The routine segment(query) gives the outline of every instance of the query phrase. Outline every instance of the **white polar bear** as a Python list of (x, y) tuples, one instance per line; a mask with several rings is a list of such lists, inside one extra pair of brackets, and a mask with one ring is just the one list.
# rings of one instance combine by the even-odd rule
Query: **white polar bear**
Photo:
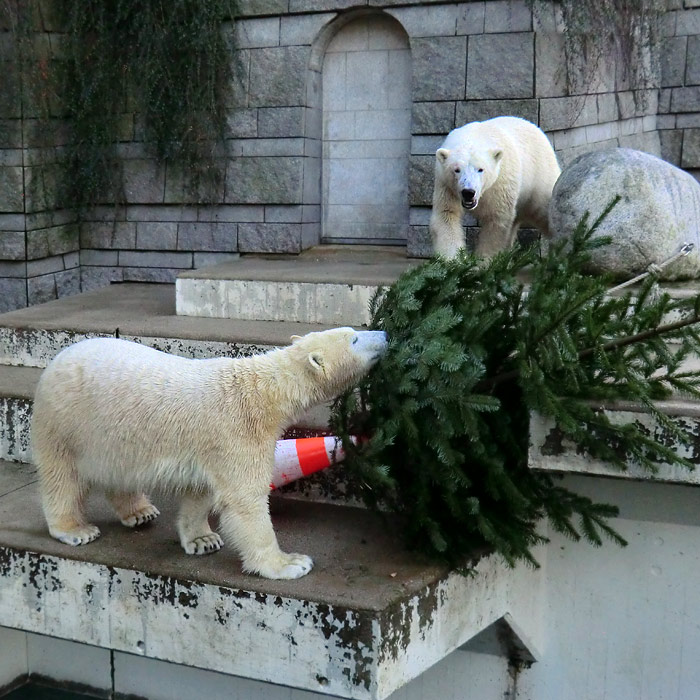
[(436, 155), (435, 179), (430, 230), (435, 253), (452, 258), (464, 244), (462, 217), (465, 209), (475, 215), (481, 228), (476, 254), (487, 258), (513, 245), (520, 224), (531, 225), (549, 236), (548, 207), (554, 185), (561, 172), (553, 148), (544, 133), (532, 123), (516, 117), (497, 117), (483, 122), (472, 122), (450, 132)]
[(160, 515), (144, 493), (154, 488), (168, 489), (183, 497), (177, 524), (180, 541), (187, 554), (202, 554), (222, 548), (223, 540), (208, 526), (209, 511), (218, 511), (222, 530), (242, 558), (244, 570), (270, 578), (297, 578), (309, 572), (314, 562), (306, 555), (283, 553), (278, 546), (269, 515), (268, 503), (276, 440), (282, 431), (310, 406), (330, 399), (355, 383), (374, 364), (387, 347), (386, 333), (342, 328), (293, 337), (291, 346), (248, 358), (194, 360), (171, 355), (131, 342), (109, 338), (89, 339), (70, 346), (57, 355), (39, 379), (32, 423), (32, 451), (39, 475), (43, 507), (51, 536), (72, 546), (90, 542), (100, 535), (98, 528), (85, 520), (83, 502), (90, 485), (103, 487), (122, 524), (132, 527)]

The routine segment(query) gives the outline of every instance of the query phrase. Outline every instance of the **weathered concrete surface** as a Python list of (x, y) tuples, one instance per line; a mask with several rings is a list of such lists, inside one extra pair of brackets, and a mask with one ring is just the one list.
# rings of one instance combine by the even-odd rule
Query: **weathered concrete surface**
[(178, 315), (275, 321), (279, 320), (334, 325), (366, 325), (369, 321), (368, 304), (378, 287), (391, 285), (402, 272), (421, 263), (406, 258), (404, 248), (361, 246), (351, 247), (323, 246), (308, 250), (297, 257), (245, 256), (233, 262), (181, 274), (176, 281), (176, 305)]
[(283, 548), (310, 553), (317, 563), (311, 574), (295, 581), (269, 581), (241, 573), (239, 560), (227, 549), (211, 557), (189, 557), (179, 548), (172, 519), (172, 504), (156, 499), (165, 514), (151, 526), (134, 531), (123, 528), (95, 497), (89, 504), (89, 518), (100, 526), (103, 537), (85, 547), (71, 548), (52, 540), (45, 531), (33, 473), (25, 467), (4, 464), (0, 470), (0, 625), (41, 633), (150, 657), (350, 698), (383, 698), (492, 624), (526, 630), (529, 641), (519, 640), (509, 648), (521, 648), (525, 661), (537, 656), (542, 598), (541, 574), (524, 567), (513, 570), (491, 556), (480, 559), (471, 578), (448, 572), (444, 567), (428, 564), (403, 549), (384, 520), (368, 512), (355, 509), (277, 501), (273, 503), (273, 521)]
[(610, 244), (592, 251), (590, 269), (593, 273), (610, 272), (621, 278), (630, 278), (646, 270), (651, 263), (659, 264), (676, 253), (685, 242), (694, 243), (694, 250), (687, 256), (664, 268), (660, 274), (661, 279), (677, 279), (694, 278), (700, 276), (700, 184), (688, 173), (652, 155), (631, 149), (621, 148), (586, 153), (575, 160), (565, 169), (555, 185), (549, 209), (549, 223), (555, 239), (568, 239), (583, 216), (589, 211), (591, 224), (598, 218), (617, 194), (622, 198), (593, 234), (594, 239), (609, 236), (613, 240)]
[(234, 321), (205, 318), (183, 318), (175, 315), (174, 285), (120, 284), (95, 291), (0, 315), (0, 364), (43, 367), (63, 348), (87, 337), (114, 335), (146, 344), (161, 350), (188, 357), (243, 356), (265, 351), (276, 346), (288, 344), (291, 334), (300, 335), (327, 327), (302, 323)]
[(700, 485), (700, 429), (700, 403), (689, 401), (676, 400), (656, 403), (657, 407), (687, 434), (691, 436), (692, 442), (689, 447), (682, 445), (667, 427), (662, 425), (640, 407), (625, 401), (601, 410), (610, 417), (612, 422), (618, 424), (634, 422), (647, 434), (668, 447), (673, 447), (676, 453), (688, 459), (697, 468), (690, 470), (665, 463), (658, 465), (658, 471), (651, 472), (631, 463), (626, 471), (621, 471), (584, 453), (562, 435), (551, 420), (535, 415), (531, 417), (530, 432), (529, 463), (531, 468), (548, 471), (600, 475), (637, 480)]

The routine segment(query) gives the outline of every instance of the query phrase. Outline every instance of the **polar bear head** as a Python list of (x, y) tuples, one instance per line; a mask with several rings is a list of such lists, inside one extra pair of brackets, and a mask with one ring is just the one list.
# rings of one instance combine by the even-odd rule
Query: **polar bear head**
[(469, 210), (473, 209), (477, 206), (482, 195), (498, 179), (502, 156), (502, 149), (496, 146), (483, 145), (473, 146), (466, 145), (461, 147), (451, 149), (443, 148), (438, 149), (436, 153), (436, 165), (443, 184), (460, 200), (463, 207)]
[(328, 400), (354, 385), (379, 359), (385, 352), (388, 346), (387, 334), (383, 331), (358, 331), (348, 326), (319, 332), (313, 332), (303, 336), (292, 336), (292, 345), (290, 350), (300, 371), (306, 378), (318, 400)]

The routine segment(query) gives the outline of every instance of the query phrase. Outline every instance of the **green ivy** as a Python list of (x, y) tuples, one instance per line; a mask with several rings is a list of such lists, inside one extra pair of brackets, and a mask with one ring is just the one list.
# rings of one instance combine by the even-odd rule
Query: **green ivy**
[(232, 107), (233, 36), (232, 23), (237, 14), (235, 0), (69, 0), (60, 2), (44, 0), (4, 1), (0, 6), (0, 20), (14, 36), (15, 59), (22, 81), (23, 116), (38, 119), (33, 146), (45, 147), (39, 159), (43, 170), (38, 176), (47, 203), (66, 208), (124, 201), (123, 153), (141, 141), (144, 145), (143, 158), (154, 158), (159, 165), (177, 168), (190, 195), (200, 201), (214, 199), (224, 171), (224, 142), (227, 108)]

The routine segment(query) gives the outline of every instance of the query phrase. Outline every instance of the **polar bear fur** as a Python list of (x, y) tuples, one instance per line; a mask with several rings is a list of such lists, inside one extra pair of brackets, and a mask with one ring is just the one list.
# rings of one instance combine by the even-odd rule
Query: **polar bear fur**
[(461, 220), (466, 209), (478, 219), (481, 229), (475, 253), (486, 258), (512, 246), (519, 227), (523, 224), (533, 226), (548, 236), (548, 207), (554, 185), (561, 172), (553, 148), (544, 133), (534, 124), (516, 117), (498, 117), (482, 122), (472, 122), (450, 132), (436, 155), (434, 191), (430, 230), (435, 253), (452, 258), (465, 243)]
[(171, 355), (131, 342), (109, 338), (88, 339), (64, 349), (48, 366), (38, 383), (32, 425), (32, 448), (39, 475), (43, 508), (51, 536), (72, 546), (90, 542), (100, 535), (98, 528), (85, 520), (83, 502), (90, 485), (104, 489), (120, 521), (129, 528), (153, 519), (160, 513), (144, 493), (156, 488), (174, 491), (182, 498), (177, 524), (180, 542), (187, 553), (200, 554), (221, 549), (223, 539), (208, 526), (209, 512), (219, 512), (221, 529), (242, 558), (244, 570), (270, 578), (297, 578), (309, 572), (314, 562), (306, 555), (283, 553), (278, 546), (269, 515), (268, 501), (276, 440), (284, 429), (310, 406), (328, 400), (352, 385), (373, 365), (388, 345), (384, 332), (340, 328), (293, 338), (290, 346), (247, 358), (194, 360)]

